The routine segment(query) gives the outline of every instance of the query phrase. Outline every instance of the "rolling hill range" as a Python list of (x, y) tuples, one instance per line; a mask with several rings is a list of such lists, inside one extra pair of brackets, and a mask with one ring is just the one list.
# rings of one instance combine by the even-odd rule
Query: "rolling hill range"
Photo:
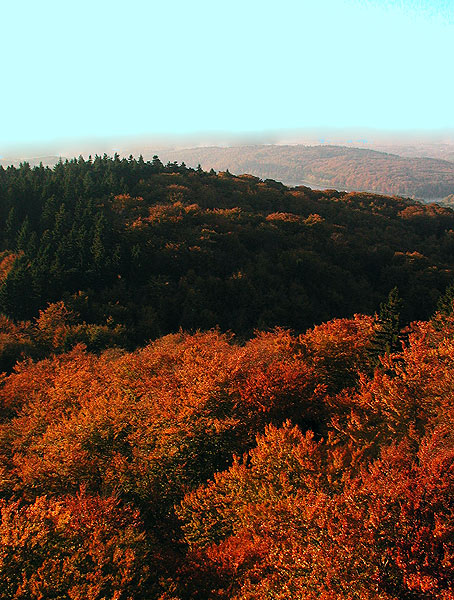
[(335, 146), (273, 145), (252, 145), (231, 147), (203, 147), (161, 152), (160, 156), (163, 161), (183, 161), (190, 166), (196, 167), (200, 163), (203, 169), (228, 170), (236, 174), (250, 173), (259, 177), (276, 179), (287, 185), (307, 185), (318, 188), (332, 188), (353, 191), (364, 191), (417, 198), (427, 200), (444, 198), (454, 192), (454, 162), (424, 157), (405, 157), (372, 150)]

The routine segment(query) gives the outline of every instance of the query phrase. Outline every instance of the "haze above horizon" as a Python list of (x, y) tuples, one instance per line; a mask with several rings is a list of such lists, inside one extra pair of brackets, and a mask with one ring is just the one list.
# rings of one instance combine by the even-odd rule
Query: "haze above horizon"
[(354, 132), (374, 131), (378, 135), (422, 136), (443, 139), (444, 132), (454, 132), (454, 81), (450, 75), (454, 34), (454, 1), (330, 0), (309, 1), (283, 0), (278, 4), (253, 0), (247, 3), (236, 0), (214, 5), (206, 0), (174, 1), (172, 5), (136, 0), (126, 4), (116, 0), (70, 4), (44, 0), (40, 2), (4, 3), (3, 12), (4, 31), (0, 43), (6, 88), (0, 100), (0, 157), (24, 147), (61, 152), (64, 146), (82, 144), (88, 140), (177, 139), (220, 140), (244, 137), (271, 141), (293, 136), (297, 131)]

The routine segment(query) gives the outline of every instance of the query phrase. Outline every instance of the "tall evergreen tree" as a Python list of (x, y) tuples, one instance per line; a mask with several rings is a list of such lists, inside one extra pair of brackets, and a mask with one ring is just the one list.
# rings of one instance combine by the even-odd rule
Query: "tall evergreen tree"
[(379, 363), (379, 357), (383, 355), (401, 351), (403, 338), (401, 331), (400, 315), (403, 304), (402, 300), (399, 295), (398, 288), (394, 287), (389, 293), (386, 302), (381, 303), (379, 313), (376, 320), (377, 326), (375, 333), (371, 340), (371, 347), (369, 353), (370, 363), (374, 369)]
[(437, 312), (445, 316), (452, 315), (454, 311), (454, 282), (446, 288), (445, 292), (439, 299), (437, 305)]

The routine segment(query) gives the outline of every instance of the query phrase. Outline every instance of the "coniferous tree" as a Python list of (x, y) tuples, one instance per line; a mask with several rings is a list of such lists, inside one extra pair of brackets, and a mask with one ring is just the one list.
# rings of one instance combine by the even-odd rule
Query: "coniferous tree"
[(153, 171), (156, 172), (161, 172), (163, 169), (164, 168), (162, 163), (158, 156), (156, 155), (154, 155), (152, 159), (152, 163)]
[(19, 251), (26, 251), (31, 233), (29, 220), (27, 216), (24, 220), (22, 225), (17, 235), (16, 244), (16, 249)]
[(17, 259), (8, 275), (0, 287), (0, 311), (6, 315), (18, 319), (25, 319), (29, 318), (37, 311), (38, 305), (38, 300), (30, 266), (25, 256), (22, 256)]
[(400, 315), (403, 304), (402, 300), (399, 295), (398, 288), (394, 287), (389, 293), (386, 302), (381, 303), (379, 313), (376, 321), (377, 327), (371, 341), (371, 346), (369, 351), (370, 363), (374, 369), (379, 363), (379, 357), (383, 355), (398, 352), (402, 349), (402, 345), (403, 337), (401, 331)]
[(447, 287), (444, 294), (439, 298), (437, 305), (437, 312), (445, 316), (452, 315), (454, 308), (454, 282)]
[(18, 225), (17, 220), (17, 212), (14, 206), (12, 206), (9, 211), (6, 221), (5, 226), (4, 242), (3, 245), (5, 249), (12, 249), (15, 245), (15, 240), (17, 232)]

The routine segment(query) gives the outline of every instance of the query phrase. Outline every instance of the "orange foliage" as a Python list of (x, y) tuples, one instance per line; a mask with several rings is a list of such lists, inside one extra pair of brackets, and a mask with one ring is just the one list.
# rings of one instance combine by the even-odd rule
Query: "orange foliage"
[(374, 319), (368, 316), (356, 315), (353, 319), (336, 319), (315, 327), (299, 337), (300, 355), (313, 366), (317, 375), (331, 391), (339, 391), (343, 388), (356, 385), (360, 374), (368, 370), (367, 350), (374, 331)]
[(288, 597), (388, 600), (409, 597), (447, 600), (453, 598), (454, 564), (454, 448), (452, 435), (441, 432), (423, 442), (416, 457), (406, 444), (385, 448), (381, 458), (350, 480), (346, 462), (341, 469), (336, 469), (336, 450), (328, 445), (318, 443), (287, 425), (281, 430), (269, 429), (243, 463), (236, 462), (227, 472), (217, 475), (212, 483), (186, 496), (179, 510), (186, 539), (192, 548), (184, 571), (190, 597), (198, 587), (204, 589), (207, 597), (247, 599), (269, 597), (283, 599)]
[(407, 342), (402, 352), (382, 357), (382, 368), (376, 370), (374, 376), (370, 380), (363, 376), (358, 392), (345, 398), (339, 397), (339, 404), (347, 405), (349, 414), (346, 420), (337, 420), (334, 424), (336, 429), (343, 432), (358, 445), (374, 447), (376, 451), (383, 445), (410, 437), (418, 441), (426, 434), (434, 430), (438, 425), (451, 421), (454, 417), (454, 319), (450, 317), (443, 319), (443, 330), (437, 321), (413, 324)]
[[(192, 570), (187, 575), (188, 586), (207, 588), (207, 597), (247, 599), (271, 597), (281, 599), (297, 597), (311, 598), (391, 598), (386, 593), (378, 595), (372, 585), (376, 575), (375, 565), (361, 562), (360, 557), (367, 547), (368, 540), (361, 539), (359, 525), (363, 512), (354, 515), (356, 528), (339, 531), (336, 524), (343, 518), (344, 508), (337, 509), (331, 495), (342, 476), (336, 451), (316, 442), (310, 433), (304, 434), (287, 424), (281, 429), (267, 428), (265, 436), (258, 439), (258, 445), (242, 463), (236, 462), (227, 472), (217, 475), (212, 483), (186, 496), (179, 511), (187, 541), (191, 546), (190, 563)], [(246, 552), (236, 550), (238, 542), (247, 538)]]
[(299, 215), (291, 213), (276, 212), (267, 215), (266, 220), (269, 221), (275, 221), (292, 222), (299, 223), (305, 220)]
[(63, 301), (58, 302), (50, 305), (44, 310), (40, 310), (36, 323), (37, 328), (43, 341), (49, 344), (54, 348), (62, 346), (64, 338), (67, 336), (70, 330), (70, 326), (75, 320), (75, 314), (69, 309), (65, 305)]
[(114, 497), (102, 498), (81, 493), (72, 497), (66, 496), (57, 500), (41, 496), (28, 506), (19, 502), (1, 503), (0, 546), (0, 594), (1, 598), (18, 599), (27, 598), (39, 600), (46, 598), (70, 598), (74, 600), (101, 600), (105, 598), (134, 598), (146, 580), (149, 569), (146, 544), (138, 512), (122, 506)]
[(15, 253), (6, 251), (0, 253), (0, 284), (4, 282), (12, 268), (16, 259), (20, 257), (24, 252)]
[(243, 347), (232, 344), (230, 339), (216, 332), (202, 334), (168, 336), (133, 354), (120, 355), (109, 353), (99, 358), (86, 353), (79, 346), (71, 354), (34, 364), (24, 364), (5, 381), (0, 398), (17, 416), (4, 425), (1, 434), (10, 441), (3, 448), (5, 463), (11, 466), (9, 480), (21, 489), (61, 492), (76, 488), (82, 481), (91, 489), (121, 489), (144, 498), (170, 498), (229, 464), (233, 452), (241, 451), (253, 443), (255, 432), (260, 430), (270, 421), (281, 422), (291, 414), (300, 421), (314, 418), (320, 411), (323, 388), (318, 385), (312, 369), (296, 355), (297, 340), (285, 332), (260, 336)]
[[(358, 315), (351, 319), (337, 319), (296, 336), (283, 329), (258, 334), (242, 345), (219, 331), (168, 335), (135, 352), (110, 350), (96, 357), (82, 346), (39, 362), (23, 362), (1, 380), (0, 397), (3, 419), (0, 428), (0, 489), (2, 496), (0, 583), (11, 597), (131, 598), (252, 600), (256, 598), (366, 600), (453, 600), (454, 562), (454, 317), (439, 315), (428, 323), (413, 323), (402, 352), (386, 355), (371, 376), (368, 355), (375, 320)], [(54, 339), (71, 327), (71, 315), (61, 302), (40, 313), (35, 326), (51, 346), (63, 345)], [(161, 571), (159, 582), (151, 583), (147, 569)], [(140, 507), (147, 529), (142, 529), (139, 513), (127, 503)], [(12, 570), (12, 556), (20, 566)]]

